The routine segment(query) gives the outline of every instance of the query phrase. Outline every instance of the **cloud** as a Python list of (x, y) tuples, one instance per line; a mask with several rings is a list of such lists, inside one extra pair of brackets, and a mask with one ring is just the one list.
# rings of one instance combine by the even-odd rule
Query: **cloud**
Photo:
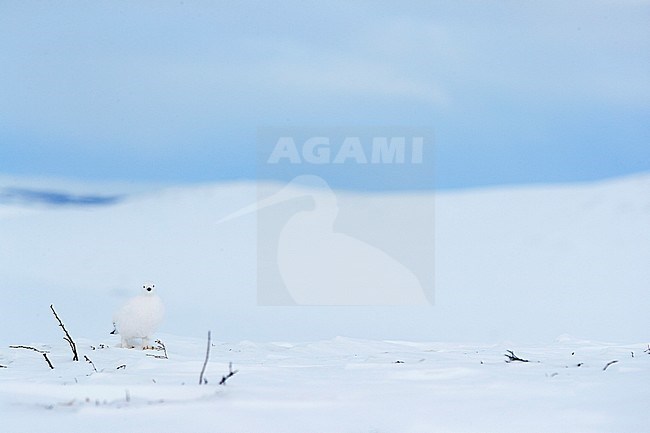
[(579, 106), (583, 104), (629, 104), (637, 106), (650, 104), (650, 83), (646, 78), (650, 73), (650, 31), (644, 18), (650, 11), (650, 2), (623, 3), (614, 8), (607, 2), (567, 2), (525, 3), (511, 4), (475, 11), (477, 19), (470, 25), (450, 26), (451, 37), (455, 42), (462, 65), (458, 70), (458, 78), (469, 85), (473, 91), (486, 92), (535, 104), (543, 101)]
[(504, 125), (521, 115), (522, 107), (533, 107), (546, 113), (567, 107), (579, 113), (596, 107), (646, 109), (650, 101), (650, 27), (646, 24), (650, 1), (628, 1), (614, 4), (609, 1), (493, 2), (444, 2), (412, 1), (397, 4), (370, 2), (337, 2), (324, 4), (296, 2), (278, 4), (250, 2), (220, 3), (187, 1), (180, 3), (162, 2), (4, 2), (0, 7), (0, 140), (30, 158), (25, 148), (37, 144), (39, 154), (90, 155), (103, 162), (111, 155), (127, 155), (138, 161), (161, 156), (180, 161), (184, 156), (204, 154), (207, 148), (219, 148), (222, 153), (254, 148), (254, 131), (259, 125), (310, 124), (431, 124), (435, 121), (467, 130), (467, 122), (492, 122), (498, 116)]
[(0, 190), (0, 204), (12, 203), (33, 204), (56, 206), (102, 206), (115, 204), (122, 200), (122, 197), (118, 196), (90, 195), (75, 195), (64, 192), (56, 191), (27, 189), (21, 188), (4, 188)]
[(447, 96), (433, 78), (426, 80), (408, 73), (408, 67), (397, 66), (390, 62), (361, 59), (342, 53), (322, 53), (314, 54), (307, 49), (302, 49), (262, 65), (265, 74), (261, 81), (269, 86), (279, 86), (302, 101), (306, 99), (319, 100), (337, 98), (376, 98), (384, 101), (421, 102), (435, 106), (440, 106), (446, 102)]

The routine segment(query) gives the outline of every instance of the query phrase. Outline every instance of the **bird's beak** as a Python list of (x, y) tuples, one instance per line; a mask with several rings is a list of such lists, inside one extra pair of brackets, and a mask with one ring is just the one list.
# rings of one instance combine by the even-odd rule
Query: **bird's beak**
[(216, 223), (219, 224), (235, 219), (271, 206), (297, 198), (307, 195), (307, 192), (298, 188), (291, 184), (289, 184), (270, 196), (257, 201), (257, 202), (244, 207), (218, 220)]

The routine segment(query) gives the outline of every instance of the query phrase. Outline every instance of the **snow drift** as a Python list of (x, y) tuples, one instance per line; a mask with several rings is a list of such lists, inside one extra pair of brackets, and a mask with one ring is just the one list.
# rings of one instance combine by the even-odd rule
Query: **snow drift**
[[(577, 185), (513, 187), (431, 194), (368, 195), (339, 192), (339, 198), (357, 201), (359, 212), (346, 218), (362, 218), (366, 212), (406, 212), (424, 201), (435, 201), (435, 230), (435, 262), (430, 265), (435, 284), (435, 299), (431, 307), (256, 307), (256, 227), (254, 214), (240, 218), (235, 224), (214, 224), (217, 220), (257, 200), (254, 184), (217, 184), (143, 191), (124, 197), (119, 190), (122, 200), (107, 206), (48, 206), (12, 201), (0, 203), (0, 288), (5, 296), (0, 308), (1, 344), (11, 344), (22, 339), (48, 339), (55, 331), (47, 308), (51, 302), (67, 317), (70, 328), (82, 330), (86, 339), (104, 335), (111, 330), (111, 312), (146, 279), (155, 281), (169, 312), (162, 331), (182, 335), (202, 335), (208, 328), (224, 340), (315, 340), (341, 335), (360, 338), (441, 341), (548, 341), (567, 333), (583, 338), (639, 342), (647, 337), (647, 311), (650, 299), (650, 174)], [(71, 189), (72, 197), (90, 193)], [(414, 239), (423, 227), (412, 226)], [(10, 188), (26, 187), (14, 180)]]

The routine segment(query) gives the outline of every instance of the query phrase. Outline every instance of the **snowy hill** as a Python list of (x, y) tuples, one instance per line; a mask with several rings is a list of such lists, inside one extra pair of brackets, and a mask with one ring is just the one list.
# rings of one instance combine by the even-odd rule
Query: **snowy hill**
[[(435, 200), (435, 220), (412, 226), (405, 237), (413, 243), (422, 229), (435, 228), (434, 304), (426, 307), (256, 307), (256, 226), (254, 213), (220, 225), (216, 221), (257, 200), (254, 185), (207, 185), (188, 188), (144, 188), (134, 193), (124, 186), (96, 190), (68, 183), (64, 189), (41, 181), (6, 183), (11, 189), (0, 202), (0, 291), (0, 407), (4, 429), (13, 433), (38, 431), (255, 432), (578, 432), (644, 431), (647, 422), (641, 415), (650, 397), (647, 385), (650, 374), (647, 321), (650, 298), (650, 175), (582, 185), (529, 187), (413, 195), (366, 196), (340, 193), (339, 200), (357, 203), (352, 211), (341, 215), (336, 227), (344, 231), (348, 223), (378, 211), (397, 214)], [(168, 312), (160, 337), (167, 352), (118, 349), (119, 337), (110, 335), (112, 311), (147, 279), (155, 280)], [(81, 361), (75, 362), (48, 305), (53, 303), (77, 344)], [(205, 333), (212, 329), (212, 354), (206, 370), (207, 384), (197, 385), (206, 350)], [(218, 380), (228, 372), (230, 361), (239, 372), (221, 387)], [(54, 369), (49, 368), (42, 353), (10, 345), (28, 345), (46, 354)], [(521, 358), (506, 364), (508, 349)], [(92, 197), (117, 197), (108, 204)], [(406, 243), (387, 235), (387, 242)]]
[[(326, 339), (341, 335), (359, 338), (449, 341), (550, 341), (563, 333), (590, 339), (637, 342), (647, 338), (647, 309), (650, 304), (650, 185), (650, 176), (646, 175), (589, 184), (492, 189), (438, 194), (369, 196), (340, 193), (341, 200), (355, 200), (360, 211), (340, 218), (365, 218), (363, 211), (401, 212), (435, 199), (435, 220), (431, 224), (435, 230), (435, 261), (431, 274), (435, 279), (435, 296), (431, 307), (256, 307), (256, 216), (251, 214), (225, 224), (215, 224), (218, 219), (257, 200), (255, 186), (250, 184), (212, 185), (146, 191), (128, 195), (114, 188), (109, 192), (123, 198), (115, 204), (103, 206), (52, 206), (11, 202), (0, 204), (0, 289), (8, 296), (0, 312), (0, 326), (13, 332), (3, 333), (0, 344), (16, 343), (16, 339), (38, 339), (51, 329), (48, 305), (53, 302), (69, 319), (71, 327), (85, 330), (86, 337), (103, 336), (110, 328), (111, 312), (145, 280), (155, 280), (169, 310), (163, 331), (183, 335), (201, 335), (210, 328), (222, 339), (287, 340)], [(33, 317), (33, 326), (15, 328), (24, 317)], [(71, 196), (89, 194), (88, 190), (76, 191), (72, 185)], [(429, 228), (413, 226), (413, 239), (417, 239), (418, 231)]]

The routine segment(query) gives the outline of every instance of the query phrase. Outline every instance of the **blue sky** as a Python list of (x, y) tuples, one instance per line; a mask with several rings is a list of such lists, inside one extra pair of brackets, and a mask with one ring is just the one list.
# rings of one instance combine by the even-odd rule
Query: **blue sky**
[[(353, 1), (239, 2), (13, 1), (0, 3), (0, 174), (67, 177), (84, 180), (181, 183), (256, 178), (256, 135), (259, 127), (292, 128), (340, 126), (411, 126), (432, 128), (435, 134), (434, 183), (441, 189), (507, 184), (584, 181), (650, 170), (650, 2), (641, 0), (587, 1), (500, 2), (389, 2)], [(340, 173), (342, 186), (356, 174), (351, 170)], [(376, 179), (373, 188), (390, 188)]]

